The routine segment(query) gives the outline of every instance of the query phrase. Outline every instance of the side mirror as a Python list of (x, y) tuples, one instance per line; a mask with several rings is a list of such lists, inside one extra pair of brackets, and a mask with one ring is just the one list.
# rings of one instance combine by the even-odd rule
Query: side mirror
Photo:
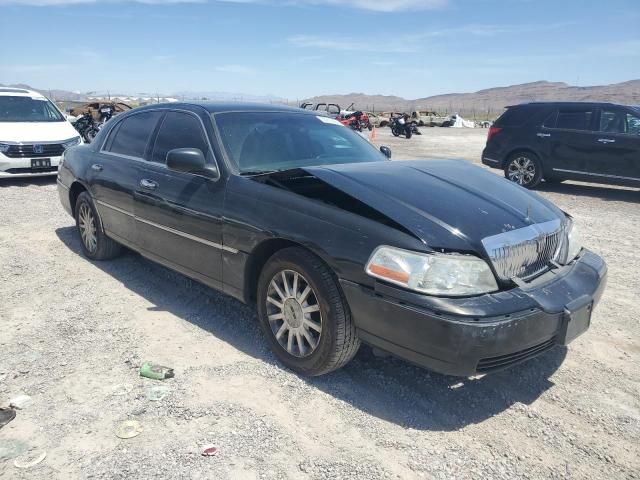
[(383, 153), (387, 158), (391, 159), (392, 155), (392, 152), (390, 147), (386, 146), (381, 146), (380, 149), (381, 153)]
[(201, 150), (194, 148), (181, 148), (171, 150), (167, 153), (166, 162), (166, 166), (170, 169), (176, 171), (188, 173), (198, 174), (209, 177), (217, 177), (218, 173), (215, 168), (207, 167), (204, 155)]

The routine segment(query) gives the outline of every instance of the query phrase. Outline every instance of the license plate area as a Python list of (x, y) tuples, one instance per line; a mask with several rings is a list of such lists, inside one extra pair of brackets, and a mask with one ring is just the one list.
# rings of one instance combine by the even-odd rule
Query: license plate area
[(31, 168), (34, 169), (46, 169), (51, 167), (51, 159), (49, 158), (39, 158), (35, 159), (31, 159)]
[(576, 299), (565, 307), (563, 323), (563, 331), (560, 338), (562, 344), (567, 345), (589, 329), (593, 307), (593, 300), (587, 296)]

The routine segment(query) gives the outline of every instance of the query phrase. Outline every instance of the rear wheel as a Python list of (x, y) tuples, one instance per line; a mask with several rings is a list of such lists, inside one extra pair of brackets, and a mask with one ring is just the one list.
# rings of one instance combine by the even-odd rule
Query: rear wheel
[(535, 188), (542, 181), (542, 170), (540, 162), (536, 156), (529, 152), (519, 152), (512, 155), (507, 162), (505, 168), (505, 177), (511, 181), (529, 189)]
[(116, 257), (121, 251), (121, 246), (116, 242), (105, 235), (100, 224), (98, 215), (90, 195), (86, 192), (81, 192), (76, 201), (75, 210), (76, 225), (81, 239), (81, 244), (84, 255), (93, 260), (106, 260)]
[(300, 248), (294, 247), (278, 251), (267, 263), (260, 276), (258, 287), (258, 311), (261, 324), (271, 348), (282, 363), (296, 372), (314, 376), (325, 374), (342, 367), (352, 359), (360, 345), (348, 305), (332, 272), (319, 258)]

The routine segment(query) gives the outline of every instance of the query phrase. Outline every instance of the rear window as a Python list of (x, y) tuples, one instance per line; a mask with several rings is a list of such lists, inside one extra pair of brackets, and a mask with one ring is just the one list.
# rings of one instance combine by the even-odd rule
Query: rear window
[(523, 125), (540, 109), (536, 109), (532, 106), (517, 106), (515, 107), (510, 107), (496, 120), (495, 125), (501, 127), (515, 127)]
[(144, 112), (129, 117), (123, 120), (109, 140), (109, 144), (106, 148), (109, 152), (139, 158), (143, 158), (148, 141), (152, 133), (161, 114), (160, 112)]
[(556, 128), (561, 129), (580, 130), (584, 131), (591, 130), (591, 126), (594, 113), (592, 109), (568, 110), (561, 110), (557, 114)]

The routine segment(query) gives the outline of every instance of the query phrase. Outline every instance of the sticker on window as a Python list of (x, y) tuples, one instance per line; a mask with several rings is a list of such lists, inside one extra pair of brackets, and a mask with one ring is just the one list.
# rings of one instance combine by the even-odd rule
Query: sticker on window
[(332, 118), (328, 117), (320, 116), (315, 117), (317, 118), (322, 122), (327, 124), (331, 124), (340, 126), (344, 126), (342, 123)]

